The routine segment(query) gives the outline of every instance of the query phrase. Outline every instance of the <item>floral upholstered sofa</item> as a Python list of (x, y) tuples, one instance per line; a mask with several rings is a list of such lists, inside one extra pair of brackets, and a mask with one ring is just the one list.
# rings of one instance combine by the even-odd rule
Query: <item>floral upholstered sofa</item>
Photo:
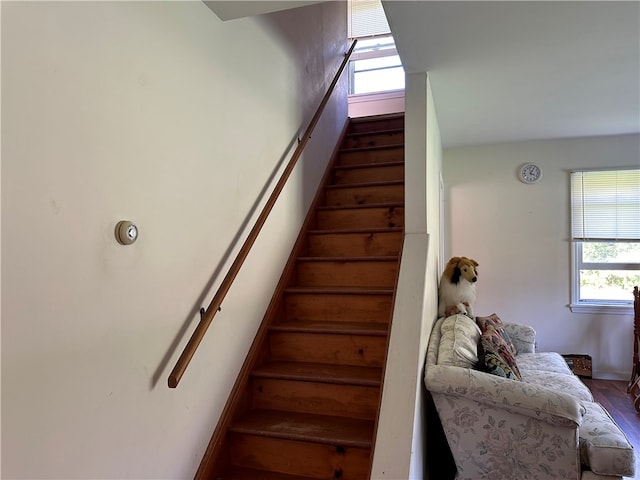
[(560, 354), (552, 352), (535, 352), (535, 331), (527, 326), (504, 323), (495, 315), (477, 318), (477, 323), (464, 315), (455, 315), (437, 320), (429, 341), (425, 371), (425, 384), (432, 397), (457, 469), (456, 480), (601, 479), (612, 480), (634, 475), (635, 463), (633, 447), (605, 409), (594, 401), (590, 391), (571, 371)]

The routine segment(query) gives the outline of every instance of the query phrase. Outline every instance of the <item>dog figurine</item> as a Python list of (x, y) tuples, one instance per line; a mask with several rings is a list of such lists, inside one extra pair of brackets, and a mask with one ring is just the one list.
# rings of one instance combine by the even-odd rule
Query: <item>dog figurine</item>
[(438, 313), (440, 317), (445, 316), (449, 316), (458, 313), (465, 314), (475, 320), (473, 307), (476, 297), (476, 284), (478, 277), (477, 268), (479, 265), (477, 261), (466, 257), (453, 257), (448, 262), (444, 270), (440, 280), (439, 291), (439, 306)]

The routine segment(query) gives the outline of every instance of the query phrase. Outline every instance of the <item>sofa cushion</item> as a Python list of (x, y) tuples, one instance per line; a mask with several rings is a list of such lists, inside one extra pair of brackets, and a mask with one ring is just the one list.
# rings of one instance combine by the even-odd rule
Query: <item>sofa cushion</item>
[(518, 367), (515, 358), (503, 336), (492, 326), (486, 326), (486, 329), (480, 338), (479, 348), (480, 366), (486, 372), (503, 377), (516, 380), (523, 380)]
[(635, 457), (633, 448), (624, 434), (603, 407), (597, 403), (591, 402), (584, 402), (586, 412), (579, 430), (579, 436), (580, 454), (582, 463), (588, 465), (591, 471), (600, 475), (613, 475), (633, 477), (635, 473)]
[(569, 374), (554, 372), (539, 370), (527, 370), (521, 369), (522, 380), (528, 383), (545, 387), (572, 395), (578, 399), (590, 402), (593, 402), (593, 396), (587, 386), (576, 376), (570, 373)]
[(567, 374), (573, 374), (563, 357), (558, 352), (539, 352), (535, 353), (519, 353), (516, 357), (520, 371), (524, 374), (525, 371), (530, 370), (546, 371)]
[(466, 368), (472, 368), (476, 366), (478, 362), (477, 348), (481, 333), (477, 324), (471, 319), (465, 315), (458, 314), (447, 317), (442, 323), (440, 327), (440, 332), (441, 336), (438, 351), (438, 364), (445, 365), (456, 366)]
[(513, 356), (518, 353), (510, 337), (504, 327), (502, 320), (494, 313), (489, 316), (484, 317), (476, 316), (476, 322), (479, 326), (483, 334), (486, 332), (487, 328), (492, 327), (503, 337), (505, 343), (508, 347)]

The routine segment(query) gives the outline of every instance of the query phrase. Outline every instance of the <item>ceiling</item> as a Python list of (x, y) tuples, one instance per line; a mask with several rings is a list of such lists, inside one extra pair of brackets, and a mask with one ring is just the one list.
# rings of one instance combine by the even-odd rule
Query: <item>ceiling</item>
[(221, 20), (225, 21), (250, 16), (263, 14), (305, 6), (317, 3), (322, 3), (322, 0), (203, 0), (203, 3), (215, 13)]
[(496, 2), (474, 1), (385, 1), (383, 3), (406, 72), (428, 72), (444, 147), (547, 138), (607, 135), (640, 132), (640, 1), (584, 1)]
[[(428, 72), (433, 93), (443, 146), (447, 147), (534, 139), (640, 133), (640, 1), (480, 1), (382, 0), (405, 70), (409, 73)], [(223, 20), (301, 6), (319, 1), (204, 1)]]

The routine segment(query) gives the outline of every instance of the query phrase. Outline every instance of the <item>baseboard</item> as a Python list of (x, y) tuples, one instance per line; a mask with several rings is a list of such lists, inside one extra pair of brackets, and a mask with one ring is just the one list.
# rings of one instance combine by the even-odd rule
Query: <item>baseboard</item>
[(630, 372), (618, 372), (604, 371), (594, 370), (593, 375), (593, 379), (610, 380), (628, 381), (630, 377)]

